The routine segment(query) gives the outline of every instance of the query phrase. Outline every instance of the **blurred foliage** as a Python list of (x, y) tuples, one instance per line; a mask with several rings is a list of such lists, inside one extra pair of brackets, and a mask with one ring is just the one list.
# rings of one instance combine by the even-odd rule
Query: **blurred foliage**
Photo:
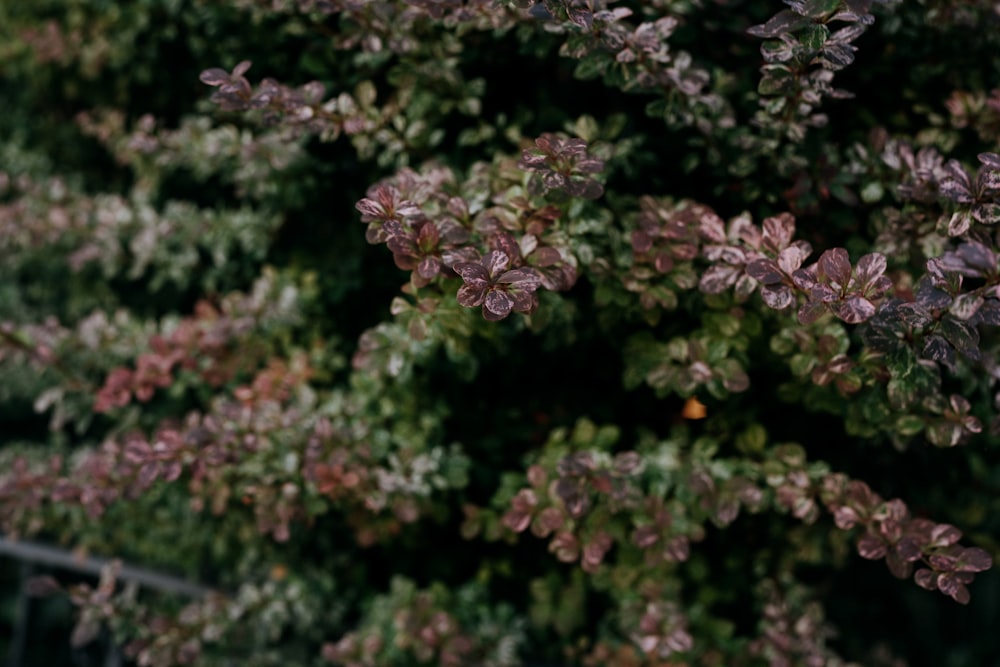
[[(990, 567), (1000, 552), (1000, 337), (1000, 10), (993, 1), (915, 0), (661, 0), (609, 2), (502, 0), (43, 0), (0, 3), (0, 381), (0, 530), (178, 573), (214, 589), (198, 600), (138, 589), (107, 571), (99, 584), (59, 574), (56, 599), (34, 603), (32, 643), (86, 644), (108, 632), (139, 665), (985, 665), (1000, 661), (991, 630), (1000, 620), (1000, 579)], [(13, 627), (16, 578), (4, 574), (0, 626)], [(64, 658), (40, 645), (32, 665)], [(66, 598), (74, 604), (75, 629), (66, 625)]]

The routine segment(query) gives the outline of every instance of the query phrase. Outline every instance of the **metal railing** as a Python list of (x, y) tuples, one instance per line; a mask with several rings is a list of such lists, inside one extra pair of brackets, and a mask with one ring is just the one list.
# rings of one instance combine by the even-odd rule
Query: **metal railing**
[[(15, 540), (0, 535), (0, 557), (21, 561), (20, 576), (20, 585), (16, 601), (10, 642), (6, 663), (7, 667), (29, 667), (24, 664), (31, 622), (33, 599), (30, 590), (30, 581), (43, 571), (61, 570), (95, 578), (115, 559), (87, 556), (62, 548), (31, 541)], [(194, 582), (150, 569), (122, 564), (116, 576), (117, 581), (134, 583), (142, 587), (163, 592), (195, 597), (200, 597), (208, 593), (211, 589)], [(103, 650), (102, 667), (121, 667), (123, 659), (118, 647), (106, 635), (102, 638)]]

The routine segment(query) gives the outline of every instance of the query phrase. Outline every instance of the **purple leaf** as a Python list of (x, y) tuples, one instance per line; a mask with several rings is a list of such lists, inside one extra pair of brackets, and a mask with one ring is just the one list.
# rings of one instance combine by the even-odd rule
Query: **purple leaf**
[[(520, 263), (521, 255), (520, 245), (511, 233), (503, 231), (494, 235), (491, 239), (491, 244), (494, 251), (498, 251), (506, 255), (509, 263)], [(491, 277), (495, 278), (499, 273), (499, 271), (491, 271)]]
[(526, 149), (522, 153), (522, 157), (518, 164), (519, 168), (526, 170), (531, 170), (546, 169), (547, 156), (538, 154)]
[(996, 273), (997, 269), (997, 258), (993, 251), (981, 243), (974, 241), (964, 243), (955, 251), (960, 259), (968, 266), (977, 270), (978, 274), (990, 275)]
[(137, 477), (137, 481), (141, 488), (148, 488), (155, 482), (160, 471), (159, 469), (159, 465), (155, 463), (149, 463), (140, 467)]
[(505, 252), (497, 250), (492, 250), (482, 259), (482, 265), (486, 270), (490, 279), (493, 279), (505, 271), (510, 262), (510, 258)]
[(943, 178), (939, 184), (939, 190), (941, 195), (957, 203), (963, 204), (967, 204), (972, 202), (974, 198), (971, 191), (972, 185), (968, 175), (955, 160), (952, 160), (945, 166), (951, 176)]
[(876, 311), (875, 305), (865, 298), (857, 295), (853, 295), (833, 307), (835, 314), (847, 323), (856, 324), (866, 321), (874, 315)]
[(958, 562), (958, 558), (956, 552), (961, 549), (953, 547), (942, 552), (931, 554), (928, 558), (928, 563), (937, 571), (949, 572), (955, 570)]
[(710, 214), (706, 214), (699, 217), (699, 224), (698, 229), (701, 236), (706, 240), (714, 244), (723, 244), (727, 242), (724, 223), (720, 217), (713, 212)]
[(517, 292), (509, 293), (514, 301), (514, 305), (513, 310), (530, 314), (538, 307), (538, 298), (534, 291), (519, 291)]
[(558, 249), (550, 246), (540, 246), (530, 256), (531, 263), (535, 266), (540, 267), (547, 267), (555, 265), (562, 261), (562, 256)]
[(595, 180), (587, 178), (588, 179), (572, 179), (567, 181), (565, 189), (569, 195), (586, 199), (596, 199), (602, 196), (604, 191), (602, 185)]
[(880, 253), (870, 253), (861, 257), (858, 262), (855, 269), (855, 278), (858, 284), (864, 288), (868, 286), (884, 273), (887, 266), (887, 262), (885, 256)]
[[(955, 526), (948, 524), (939, 524), (932, 527), (930, 536), (933, 546), (950, 546), (961, 540), (962, 534)], [(969, 407), (966, 402), (966, 409)]]
[(741, 272), (738, 268), (730, 266), (718, 265), (714, 265), (707, 270), (702, 276), (699, 282), (699, 290), (707, 294), (718, 294), (724, 291), (736, 281)]
[(507, 271), (495, 280), (499, 284), (507, 284), (516, 289), (527, 291), (535, 291), (541, 284), (541, 277), (534, 269), (528, 268), (520, 268)]
[(977, 156), (980, 162), (984, 165), (991, 168), (1000, 169), (1000, 154), (984, 152)]
[(937, 578), (935, 574), (931, 569), (923, 568), (916, 571), (914, 578), (916, 584), (925, 589), (932, 591), (937, 590)]
[(486, 294), (487, 289), (485, 285), (481, 286), (470, 285), (466, 284), (459, 288), (457, 295), (457, 299), (459, 304), (465, 307), (477, 307), (483, 304)]
[(960, 604), (967, 605), (971, 598), (970, 594), (966, 586), (962, 584), (958, 584), (954, 591), (950, 594), (953, 599)]
[(356, 204), (355, 208), (362, 213), (363, 221), (366, 222), (380, 218), (384, 214), (384, 209), (380, 204), (369, 198), (363, 198)]
[(838, 288), (842, 288), (847, 286), (850, 280), (851, 274), (851, 266), (847, 250), (843, 248), (834, 248), (826, 251), (821, 255), (818, 262), (820, 275), (825, 276), (830, 282)]
[(704, 248), (704, 254), (705, 258), (713, 262), (721, 261), (731, 265), (746, 265), (748, 257), (746, 251), (738, 247), (722, 245), (714, 245)]
[(974, 316), (985, 302), (985, 298), (974, 293), (965, 293), (956, 297), (949, 308), (950, 313), (960, 320), (968, 320)]
[(866, 26), (859, 23), (858, 22), (833, 32), (827, 42), (833, 42), (848, 43), (853, 41), (866, 31)]
[(214, 86), (218, 86), (228, 81), (230, 77), (229, 73), (220, 68), (211, 68), (201, 72), (199, 76), (200, 81), (208, 85)]
[(577, 173), (588, 174), (597, 173), (603, 170), (605, 165), (604, 161), (596, 157), (588, 156), (579, 160), (574, 164), (574, 168)]
[(488, 320), (495, 321), (506, 318), (511, 312), (514, 306), (514, 300), (511, 295), (504, 291), (500, 290), (492, 290), (487, 293), (483, 303), (484, 311), (484, 315)]
[(816, 274), (817, 265), (815, 264), (807, 268), (796, 270), (792, 275), (793, 284), (800, 289), (807, 292), (817, 285)]
[(778, 266), (784, 274), (790, 275), (800, 268), (802, 263), (809, 254), (801, 247), (793, 245), (782, 250), (779, 254), (777, 260)]
[(1000, 326), (1000, 302), (995, 299), (987, 299), (978, 311), (979, 319), (981, 323), (993, 326)]
[(950, 573), (943, 573), (938, 575), (937, 580), (937, 588), (951, 597), (961, 604), (967, 604), (969, 600), (969, 594), (967, 589), (957, 577)]
[(764, 285), (772, 285), (781, 284), (784, 279), (784, 275), (774, 260), (765, 258), (753, 261), (746, 267), (746, 271), (749, 276)]
[(587, 144), (584, 139), (577, 137), (570, 137), (561, 140), (561, 147), (558, 151), (558, 153), (564, 156), (579, 157), (585, 156)]
[(917, 331), (922, 331), (935, 321), (928, 311), (916, 302), (899, 304), (894, 310), (894, 312), (886, 311), (886, 313), (890, 318), (894, 317), (907, 326)]
[(851, 64), (854, 60), (857, 47), (849, 44), (839, 43), (834, 42), (826, 44), (821, 53), (821, 57), (828, 69), (835, 70), (841, 69)]
[(949, 160), (944, 164), (944, 169), (947, 174), (941, 182), (941, 193), (945, 196), (951, 198), (951, 194), (964, 193), (967, 198), (963, 203), (972, 201), (972, 181), (960, 162), (957, 160)]
[[(947, 292), (934, 286), (931, 280), (926, 279), (922, 279), (918, 285), (915, 295), (917, 304), (928, 310), (948, 308), (953, 298)], [(931, 266), (938, 266), (937, 262), (928, 261), (927, 268), (930, 270)]]
[(921, 548), (915, 539), (909, 536), (904, 536), (896, 546), (896, 551), (901, 559), (910, 562), (916, 561), (921, 558), (922, 554)]
[(431, 222), (427, 222), (422, 224), (417, 234), (416, 244), (422, 251), (427, 252), (431, 250), (437, 246), (440, 239), (440, 235), (436, 225)]
[(511, 510), (505, 514), (501, 522), (504, 525), (514, 532), (519, 533), (527, 529), (531, 522), (532, 517), (530, 513), (522, 512)]
[(870, 534), (866, 534), (859, 540), (857, 545), (858, 553), (864, 558), (871, 560), (876, 560), (885, 557), (887, 550), (886, 546), (882, 540), (875, 536)]
[(550, 190), (568, 189), (571, 182), (566, 175), (552, 171), (547, 171), (542, 174), (541, 180), (544, 186)]
[(656, 255), (653, 263), (656, 270), (661, 273), (666, 273), (670, 272), (674, 265), (673, 258), (665, 252), (661, 252)]
[(559, 149), (559, 139), (556, 135), (549, 133), (544, 133), (534, 140), (536, 147), (546, 154), (553, 155), (557, 153)]
[(638, 230), (632, 233), (631, 240), (633, 251), (636, 253), (644, 253), (649, 251), (653, 245), (653, 238), (644, 231)]
[(490, 277), (485, 267), (481, 264), (477, 262), (461, 262), (453, 265), (453, 270), (461, 276), (468, 287), (472, 287), (484, 289), (490, 284)]
[(568, 11), (568, 17), (570, 22), (586, 31), (590, 31), (593, 21), (593, 13), (586, 10), (575, 8), (570, 8)]
[(421, 259), (417, 267), (417, 272), (420, 277), (429, 280), (433, 278), (439, 273), (441, 266), (441, 262), (439, 258), (433, 256), (429, 256)]
[(754, 26), (748, 29), (747, 33), (756, 37), (763, 38), (775, 38), (782, 34), (792, 32), (809, 24), (810, 20), (789, 10), (783, 10), (772, 17), (764, 24)]
[(972, 547), (964, 550), (960, 556), (958, 564), (956, 568), (958, 572), (979, 572), (987, 570), (991, 568), (993, 564), (992, 558), (989, 553), (982, 549), (977, 547)]
[(864, 293), (867, 299), (876, 299), (882, 297), (893, 286), (892, 281), (889, 277), (884, 275), (876, 278), (868, 286)]
[(555, 553), (557, 559), (563, 562), (572, 562), (576, 560), (579, 554), (579, 545), (577, 539), (572, 533), (563, 532), (556, 535), (550, 543), (549, 547), (549, 551)]
[(982, 202), (977, 204), (971, 209), (971, 214), (974, 219), (982, 224), (989, 225), (993, 225), (1000, 221), (1000, 203), (992, 202)]
[(840, 300), (840, 293), (827, 285), (820, 283), (816, 283), (810, 290), (810, 299), (813, 301), (829, 304), (836, 302)]
[(660, 529), (655, 526), (648, 525), (636, 528), (633, 534), (633, 542), (642, 549), (648, 548), (654, 544), (659, 540), (659, 535)]
[(776, 254), (782, 251), (790, 245), (795, 229), (795, 218), (789, 213), (783, 213), (776, 216), (768, 217), (762, 222), (763, 234), (762, 244), (764, 248)]
[(980, 359), (979, 342), (979, 331), (969, 323), (949, 317), (941, 319), (940, 332), (957, 351), (970, 358), (976, 360)]
[(682, 562), (687, 560), (690, 554), (690, 545), (688, 539), (684, 536), (676, 536), (666, 543), (663, 552), (664, 559), (677, 562)]
[(781, 310), (790, 307), (794, 302), (794, 295), (790, 287), (782, 285), (777, 287), (768, 286), (763, 288), (761, 292), (762, 299), (768, 307), (777, 310)]
[(977, 178), (977, 189), (981, 192), (986, 192), (1000, 190), (1000, 169), (981, 169)]
[(442, 259), (444, 264), (451, 268), (463, 263), (475, 263), (478, 258), (478, 253), (474, 248), (468, 247), (448, 249), (442, 252)]
[(905, 579), (909, 577), (913, 569), (912, 563), (904, 559), (895, 551), (890, 551), (886, 557), (886, 564), (891, 574), (895, 577), (901, 579)]
[(822, 302), (814, 302), (808, 302), (799, 308), (797, 317), (800, 324), (807, 325), (813, 323), (827, 311), (826, 305)]
[(949, 221), (947, 231), (948, 235), (953, 237), (962, 235), (970, 228), (972, 220), (970, 213), (966, 210), (961, 210), (954, 213)]

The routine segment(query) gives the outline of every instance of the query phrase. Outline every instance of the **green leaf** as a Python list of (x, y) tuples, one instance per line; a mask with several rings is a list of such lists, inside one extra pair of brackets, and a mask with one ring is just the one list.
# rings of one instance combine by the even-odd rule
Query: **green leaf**
[(609, 63), (607, 57), (602, 54), (592, 53), (581, 59), (574, 71), (574, 77), (583, 80), (598, 78), (605, 72)]
[(884, 190), (881, 184), (876, 181), (870, 181), (862, 187), (860, 194), (862, 200), (866, 203), (874, 203), (880, 201), (884, 195)]
[(780, 40), (770, 40), (763, 43), (761, 47), (761, 52), (766, 63), (776, 63), (787, 62), (795, 56), (794, 42), (790, 43)]
[(898, 410), (905, 410), (911, 407), (924, 398), (935, 394), (939, 391), (940, 379), (936, 369), (916, 362), (909, 354), (900, 365), (888, 368), (893, 375), (887, 386), (888, 397), (891, 406)]
[(575, 135), (583, 139), (589, 143), (598, 140), (600, 128), (594, 117), (589, 115), (582, 115), (572, 125), (572, 130)]
[(764, 451), (767, 441), (768, 434), (764, 426), (757, 424), (750, 424), (744, 431), (737, 435), (735, 442), (736, 446), (740, 451), (752, 454), (758, 454)]
[(801, 445), (794, 443), (789, 443), (778, 446), (774, 451), (774, 457), (792, 468), (798, 468), (805, 464), (807, 459), (805, 450)]
[(924, 421), (921, 417), (914, 415), (904, 415), (897, 419), (895, 426), (895, 430), (902, 436), (910, 437), (915, 435), (922, 431), (925, 425)]
[(822, 19), (832, 14), (840, 8), (842, 4), (842, 0), (806, 0), (799, 5), (792, 7), (793, 11), (803, 16), (815, 19)]
[(693, 444), (691, 456), (692, 462), (701, 463), (705, 463), (711, 460), (716, 454), (719, 447), (718, 442), (713, 439), (706, 437), (700, 437)]
[(798, 40), (802, 46), (814, 52), (819, 51), (827, 41), (830, 33), (828, 28), (822, 24), (813, 24), (803, 31)]
[(355, 97), (360, 107), (365, 108), (371, 107), (376, 103), (377, 91), (375, 85), (370, 81), (366, 80), (359, 83), (355, 89)]
[(802, 353), (794, 355), (790, 360), (789, 366), (794, 375), (801, 377), (808, 375), (817, 364), (817, 359), (813, 355)]
[(762, 78), (758, 86), (758, 93), (762, 95), (775, 95), (790, 92), (795, 88), (796, 82), (796, 78), (787, 66), (781, 65), (767, 65), (762, 68), (763, 74)]
[(934, 445), (940, 447), (952, 447), (958, 445), (961, 441), (963, 430), (961, 425), (950, 422), (940, 422), (931, 426), (927, 431), (928, 440)]

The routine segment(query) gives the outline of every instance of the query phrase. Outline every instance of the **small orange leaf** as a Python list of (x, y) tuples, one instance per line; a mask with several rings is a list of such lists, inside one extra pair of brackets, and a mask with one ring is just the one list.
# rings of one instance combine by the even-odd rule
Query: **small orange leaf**
[(681, 413), (682, 417), (686, 419), (693, 420), (704, 419), (707, 415), (707, 410), (705, 405), (701, 403), (696, 397), (689, 397), (686, 401)]

